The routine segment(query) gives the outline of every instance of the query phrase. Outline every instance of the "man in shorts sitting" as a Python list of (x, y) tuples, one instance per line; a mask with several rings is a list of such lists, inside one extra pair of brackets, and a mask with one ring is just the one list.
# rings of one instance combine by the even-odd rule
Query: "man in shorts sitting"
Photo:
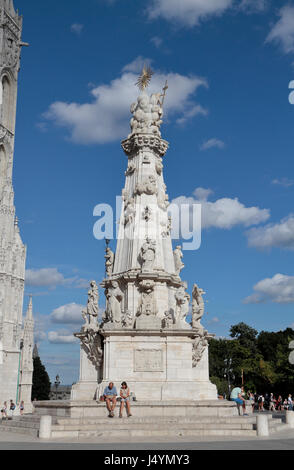
[(243, 416), (248, 416), (248, 414), (246, 412), (246, 402), (244, 398), (243, 399), (243, 395), (244, 391), (242, 386), (242, 388), (238, 387), (234, 387), (231, 393), (231, 401), (235, 401), (237, 404), (239, 410), (242, 405), (243, 412)]
[(117, 397), (117, 390), (113, 383), (114, 382), (110, 382), (108, 386), (108, 387), (105, 388), (104, 393), (104, 398), (106, 402), (107, 409), (109, 413), (109, 417), (113, 418), (114, 416), (114, 411), (116, 407)]

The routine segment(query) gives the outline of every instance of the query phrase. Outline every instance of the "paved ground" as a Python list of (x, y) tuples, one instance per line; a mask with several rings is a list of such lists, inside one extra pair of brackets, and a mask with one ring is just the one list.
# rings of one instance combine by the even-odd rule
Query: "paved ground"
[(143, 450), (147, 451), (160, 450), (168, 450), (172, 451), (177, 450), (294, 450), (294, 430), (290, 432), (279, 433), (269, 438), (257, 438), (253, 437), (246, 440), (243, 438), (196, 438), (192, 440), (184, 439), (176, 439), (169, 443), (167, 440), (159, 439), (155, 442), (146, 442), (142, 440), (136, 440), (125, 443), (113, 443), (109, 441), (102, 442), (96, 438), (89, 439), (81, 441), (73, 440), (63, 440), (44, 442), (29, 436), (0, 432), (0, 450), (103, 450), (107, 451), (124, 450)]

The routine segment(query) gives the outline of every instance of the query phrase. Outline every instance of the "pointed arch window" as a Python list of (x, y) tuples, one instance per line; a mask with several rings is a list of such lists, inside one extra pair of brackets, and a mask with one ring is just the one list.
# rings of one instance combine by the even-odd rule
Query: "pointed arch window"
[(4, 75), (1, 81), (0, 92), (1, 114), (1, 124), (10, 131), (13, 132), (13, 96), (11, 82), (10, 78), (6, 75)]

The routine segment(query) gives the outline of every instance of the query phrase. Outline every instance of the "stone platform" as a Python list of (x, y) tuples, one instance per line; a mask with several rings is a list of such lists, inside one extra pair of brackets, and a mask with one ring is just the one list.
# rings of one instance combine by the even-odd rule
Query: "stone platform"
[[(223, 400), (192, 401), (188, 400), (180, 401), (171, 400), (165, 402), (147, 401), (131, 402), (133, 417), (176, 417), (181, 418), (194, 416), (196, 420), (200, 416), (211, 417), (227, 417), (238, 416), (238, 410), (235, 403)], [(49, 415), (55, 417), (82, 418), (103, 418), (107, 417), (107, 412), (105, 402), (85, 401), (45, 401), (35, 403), (36, 415)]]
[(46, 439), (65, 439), (72, 440), (99, 439), (99, 442), (136, 442), (136, 440), (145, 439), (149, 441), (160, 439), (179, 439), (212, 436), (221, 438), (225, 437), (258, 437), (258, 417), (265, 418), (268, 424), (269, 435), (290, 429), (289, 424), (284, 424), (280, 417), (273, 419), (272, 414), (241, 416), (235, 415), (237, 409), (232, 402), (218, 402), (201, 403), (181, 404), (175, 402), (167, 404), (149, 403), (133, 403), (132, 408), (133, 417), (118, 419), (118, 408), (113, 419), (108, 418), (105, 405), (86, 402), (78, 404), (71, 402), (50, 402), (36, 403), (36, 410), (34, 414), (16, 418), (11, 421), (0, 421), (0, 431), (10, 432), (38, 437), (42, 429), (41, 421), (45, 419), (49, 426)]

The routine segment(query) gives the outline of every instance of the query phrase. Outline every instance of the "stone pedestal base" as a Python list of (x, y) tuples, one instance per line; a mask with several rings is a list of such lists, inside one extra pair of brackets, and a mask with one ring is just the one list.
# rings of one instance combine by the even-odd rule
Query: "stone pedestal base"
[(161, 401), (166, 400), (217, 400), (217, 389), (209, 380), (208, 363), (208, 347), (204, 352), (201, 359), (197, 365), (193, 368), (193, 342), (196, 332), (179, 330), (155, 331), (131, 331), (123, 332), (119, 330), (110, 332), (101, 332), (104, 337), (104, 360), (103, 379), (99, 388), (99, 395), (103, 394), (104, 387), (110, 382), (114, 382), (119, 392), (121, 382), (126, 381), (131, 390), (135, 395), (138, 401), (147, 400)]

